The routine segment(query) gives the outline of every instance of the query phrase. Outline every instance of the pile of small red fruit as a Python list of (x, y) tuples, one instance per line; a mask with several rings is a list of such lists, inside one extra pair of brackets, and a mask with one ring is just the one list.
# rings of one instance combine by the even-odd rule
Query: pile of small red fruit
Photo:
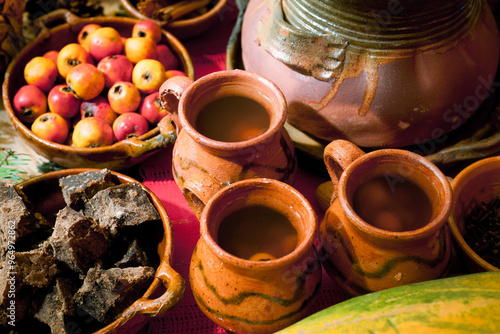
[(59, 50), (53, 50), (31, 59), (24, 68), (25, 85), (20, 88), (13, 98), (13, 108), (18, 118), (23, 122), (30, 125), (32, 132), (41, 139), (81, 148), (86, 147), (103, 147), (133, 136), (140, 136), (154, 127), (168, 113), (159, 102), (159, 88), (168, 77), (186, 74), (177, 69), (178, 60), (166, 44), (161, 43), (162, 31), (154, 21), (143, 20), (134, 24), (131, 37), (123, 37), (116, 29), (92, 23), (84, 26), (79, 33), (78, 42), (67, 44)]

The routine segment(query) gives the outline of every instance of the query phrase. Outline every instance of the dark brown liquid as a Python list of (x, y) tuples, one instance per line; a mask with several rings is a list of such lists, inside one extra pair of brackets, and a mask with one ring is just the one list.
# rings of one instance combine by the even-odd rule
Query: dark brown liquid
[(214, 140), (226, 142), (236, 142), (248, 140), (258, 136), (268, 130), (270, 123), (270, 118), (265, 108), (257, 102), (249, 98), (241, 96), (227, 96), (216, 100), (204, 106), (198, 115), (196, 121), (196, 128), (198, 132), (207, 137)]
[(367, 182), (360, 186), (356, 191), (353, 198), (353, 209), (364, 221), (378, 228), (390, 231), (398, 232), (415, 230), (427, 225), (431, 218), (432, 212), (432, 207), (429, 198), (417, 185), (410, 181), (406, 180), (391, 180), (390, 182), (383, 177), (378, 177)]
[(218, 233), (218, 245), (227, 252), (240, 258), (257, 261), (266, 261), (282, 257), (288, 254), (294, 250), (297, 244), (297, 232), (286, 216), (270, 208), (260, 205), (254, 205), (238, 210), (228, 216), (221, 222)]

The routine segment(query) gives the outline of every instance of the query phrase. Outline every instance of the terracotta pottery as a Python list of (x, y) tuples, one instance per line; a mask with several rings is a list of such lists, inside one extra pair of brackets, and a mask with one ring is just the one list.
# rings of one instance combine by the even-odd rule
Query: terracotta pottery
[[(211, 320), (231, 332), (258, 333), (271, 333), (288, 326), (307, 315), (321, 282), (321, 266), (313, 242), (316, 237), (317, 225), (316, 215), (307, 200), (296, 190), (287, 184), (271, 179), (247, 179), (230, 185), (219, 192), (209, 201), (201, 216), (201, 236), (193, 253), (190, 268), (190, 283), (198, 306)], [(297, 231), (297, 243), (293, 251), (284, 256), (270, 260), (253, 261), (234, 256), (220, 247), (219, 229), (224, 218), (240, 209), (249, 207), (253, 205), (262, 205), (277, 211), (286, 216)]]
[[(382, 149), (365, 154), (355, 144), (342, 140), (337, 140), (330, 143), (325, 150), (325, 162), (334, 186), (334, 192), (331, 203), (320, 226), (321, 254), (324, 267), (330, 277), (351, 295), (358, 295), (388, 288), (442, 277), (447, 273), (452, 250), (450, 233), (445, 223), (451, 211), (452, 195), (450, 183), (438, 168), (423, 157), (405, 150), (395, 149)], [(422, 191), (429, 201), (427, 220), (413, 222), (415, 229), (398, 230), (378, 227), (367, 222), (376, 220), (375, 214), (362, 220), (360, 214), (387, 194), (380, 192), (355, 206), (354, 198), (360, 188), (368, 182), (379, 179), (387, 187), (389, 196), (406, 196), (410, 201), (417, 202), (413, 198), (396, 190), (398, 185), (404, 185), (410, 182), (415, 186), (414, 190)], [(386, 225), (391, 224), (389, 217), (378, 221)]]
[[(94, 334), (129, 334), (139, 332), (152, 318), (166, 313), (183, 299), (185, 288), (185, 282), (182, 276), (173, 269), (170, 264), (173, 248), (173, 242), (172, 225), (167, 212), (160, 199), (141, 183), (142, 187), (159, 213), (162, 223), (156, 231), (156, 235), (151, 237), (151, 244), (156, 245), (160, 263), (156, 269), (155, 280), (143, 295), (128, 306), (114, 321), (95, 331)], [(36, 211), (44, 216), (53, 225), (58, 212), (66, 206), (59, 182), (61, 178), (94, 170), (90, 168), (69, 168), (42, 174), (16, 184), (15, 187), (23, 192)], [(138, 181), (121, 173), (111, 171), (112, 179), (115, 184), (124, 184)], [(35, 333), (46, 332), (46, 328), (34, 328), (30, 328), (30, 332)], [(95, 319), (86, 316), (90, 318), (84, 321), (90, 326), (94, 326)], [(77, 329), (77, 322), (69, 322), (67, 328)], [(83, 332), (80, 327), (78, 332)], [(56, 309), (53, 316), (56, 317)]]
[[(24, 123), (16, 116), (13, 106), (13, 99), (20, 87), (26, 84), (23, 73), (25, 65), (35, 56), (42, 56), (46, 51), (59, 50), (67, 44), (77, 42), (78, 33), (87, 24), (92, 23), (114, 28), (123, 36), (131, 36), (133, 27), (138, 20), (133, 18), (100, 16), (88, 18), (81, 18), (65, 9), (58, 9), (40, 17), (35, 21), (40, 30), (36, 38), (20, 51), (9, 65), (2, 88), (3, 103), (13, 127), (30, 148), (45, 158), (67, 168), (87, 167), (92, 168), (106, 168), (114, 170), (121, 170), (138, 164), (153, 156), (172, 144), (175, 139), (175, 130), (173, 126), (157, 127), (153, 128), (142, 136), (129, 138), (105, 147), (79, 148), (68, 145), (56, 143), (42, 139), (32, 132), (29, 124)], [(179, 61), (179, 69), (185, 72), (189, 77), (194, 78), (194, 67), (190, 56), (182, 43), (174, 36), (163, 29), (161, 42), (169, 46)]]
[[(194, 81), (185, 77), (174, 77), (166, 81), (160, 88), (161, 104), (170, 112), (177, 127), (178, 136), (173, 149), (173, 174), (176, 182), (194, 213), (199, 217), (204, 206), (215, 193), (224, 187), (239, 180), (260, 177), (273, 178), (290, 184), (294, 183), (296, 172), (296, 157), (293, 144), (284, 126), (287, 113), (286, 102), (280, 90), (272, 83), (259, 75), (239, 70), (214, 72)], [(264, 107), (269, 116), (270, 122), (268, 129), (262, 134), (248, 140), (229, 142), (214, 140), (201, 134), (197, 129), (196, 119), (203, 107), (212, 102), (228, 96), (236, 96), (250, 98)]]
[[(138, 0), (119, 0), (124, 9), (132, 16), (138, 19), (142, 20), (146, 19), (154, 21), (164, 29), (168, 31), (180, 39), (186, 39), (191, 38), (203, 33), (218, 21), (222, 19), (227, 0), (216, 0), (212, 1), (208, 10), (197, 16), (189, 17), (182, 17), (174, 19), (162, 20), (154, 15), (148, 16), (143, 13), (137, 8)], [(184, 4), (184, 8), (191, 5), (189, 2)]]
[(438, 138), (465, 123), (490, 93), (499, 60), (499, 46), (498, 29), (488, 4), (482, 0), (365, 1), (361, 0), (347, 1), (343, 0), (323, 1), (301, 0), (250, 0), (243, 19), (241, 34), (242, 59), (245, 69), (262, 75), (274, 82), (283, 92), (289, 104), (289, 123), (303, 131), (327, 142), (337, 139), (346, 139), (362, 147), (386, 148), (408, 146)]
[(457, 254), (465, 268), (471, 272), (494, 271), (500, 270), (496, 267), (482, 258), (468, 245), (463, 236), (466, 234), (466, 218), (474, 210), (484, 203), (488, 203), (500, 195), (500, 156), (496, 156), (480, 160), (470, 165), (464, 169), (455, 177), (451, 183), (454, 197), (454, 202), (451, 215), (448, 222), (451, 232)]

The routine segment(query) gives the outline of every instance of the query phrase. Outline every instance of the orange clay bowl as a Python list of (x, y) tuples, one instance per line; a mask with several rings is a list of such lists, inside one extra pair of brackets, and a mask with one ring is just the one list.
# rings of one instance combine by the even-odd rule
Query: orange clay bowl
[[(181, 301), (185, 290), (185, 280), (169, 265), (173, 247), (172, 226), (162, 202), (149, 190), (141, 184), (160, 215), (162, 223), (155, 226), (158, 230), (155, 235), (160, 236), (157, 246), (153, 246), (159, 257), (159, 265), (156, 269), (155, 278), (143, 296), (128, 306), (115, 321), (94, 332), (99, 334), (122, 333), (135, 333), (145, 326), (151, 317), (162, 315)], [(50, 223), (54, 223), (56, 213), (66, 206), (59, 184), (59, 179), (66, 176), (81, 173), (93, 169), (85, 168), (75, 168), (49, 172), (15, 184), (16, 188), (22, 190), (33, 205), (35, 210), (43, 215)], [(113, 181), (117, 184), (136, 182), (136, 180), (120, 173), (111, 171)]]
[[(134, 137), (126, 139), (109, 146), (94, 148), (77, 148), (40, 139), (30, 130), (29, 125), (23, 123), (15, 115), (12, 104), (13, 98), (20, 87), (26, 84), (24, 77), (24, 68), (28, 61), (37, 56), (41, 56), (46, 52), (52, 50), (60, 50), (65, 44), (77, 42), (77, 36), (82, 27), (90, 23), (94, 23), (115, 28), (124, 36), (131, 36), (133, 26), (138, 20), (133, 18), (115, 17), (105, 17), (81, 18), (64, 9), (59, 9), (40, 17), (37, 23), (40, 27), (40, 31), (36, 38), (20, 51), (8, 66), (3, 84), (3, 104), (14, 127), (18, 133), (34, 151), (47, 159), (67, 168), (87, 167), (92, 168), (107, 168), (113, 170), (119, 170), (138, 164), (171, 144), (175, 139), (175, 132), (173, 127), (156, 127), (140, 137)], [(169, 32), (163, 30), (162, 43), (167, 44), (178, 58), (179, 62), (179, 69), (185, 72), (188, 77), (194, 79), (194, 70), (192, 61), (187, 51), (181, 42)]]
[[(180, 18), (170, 21), (164, 21), (153, 19), (157, 24), (171, 32), (181, 39), (186, 39), (201, 34), (213, 25), (218, 20), (220, 21), (222, 17), (222, 11), (229, 0), (215, 0), (211, 2), (211, 7), (204, 13), (198, 16), (187, 18)], [(136, 6), (139, 0), (120, 0), (121, 4), (130, 15), (139, 19), (151, 19), (151, 18), (140, 12)]]
[(500, 268), (496, 267), (482, 258), (468, 245), (463, 236), (466, 230), (465, 219), (472, 211), (483, 203), (488, 203), (500, 194), (500, 156), (496, 156), (482, 159), (470, 165), (461, 171), (453, 180), (451, 184), (454, 198), (454, 204), (452, 208), (452, 212), (448, 222), (451, 232), (457, 254), (464, 264), (466, 268), (471, 272), (498, 271)]

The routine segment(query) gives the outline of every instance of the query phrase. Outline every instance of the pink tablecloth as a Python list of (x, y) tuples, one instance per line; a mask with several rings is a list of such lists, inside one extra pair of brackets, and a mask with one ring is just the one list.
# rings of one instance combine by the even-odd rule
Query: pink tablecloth
[[(167, 149), (164, 153), (158, 155), (141, 165), (139, 169), (144, 184), (160, 198), (167, 210), (173, 225), (174, 239), (174, 251), (172, 265), (186, 280), (186, 291), (183, 301), (172, 310), (165, 315), (152, 320), (147, 333), (226, 333), (224, 330), (209, 320), (197, 307), (189, 285), (189, 262), (195, 245), (199, 237), (199, 223), (196, 217), (190, 210), (181, 192), (173, 180), (171, 169), (171, 149)], [(190, 53), (195, 67), (195, 74), (198, 78), (211, 72), (225, 69), (225, 48), (238, 12), (236, 6), (231, 3), (226, 9), (221, 17), (221, 22), (201, 36), (183, 42)], [(318, 225), (323, 214), (320, 210), (314, 198), (314, 193), (317, 186), (327, 180), (322, 176), (314, 175), (304, 170), (299, 170), (298, 176), (294, 185), (310, 202), (318, 214)], [(342, 297), (328, 277), (324, 272), (322, 286), (314, 305), (313, 311), (317, 311), (340, 301)]]

